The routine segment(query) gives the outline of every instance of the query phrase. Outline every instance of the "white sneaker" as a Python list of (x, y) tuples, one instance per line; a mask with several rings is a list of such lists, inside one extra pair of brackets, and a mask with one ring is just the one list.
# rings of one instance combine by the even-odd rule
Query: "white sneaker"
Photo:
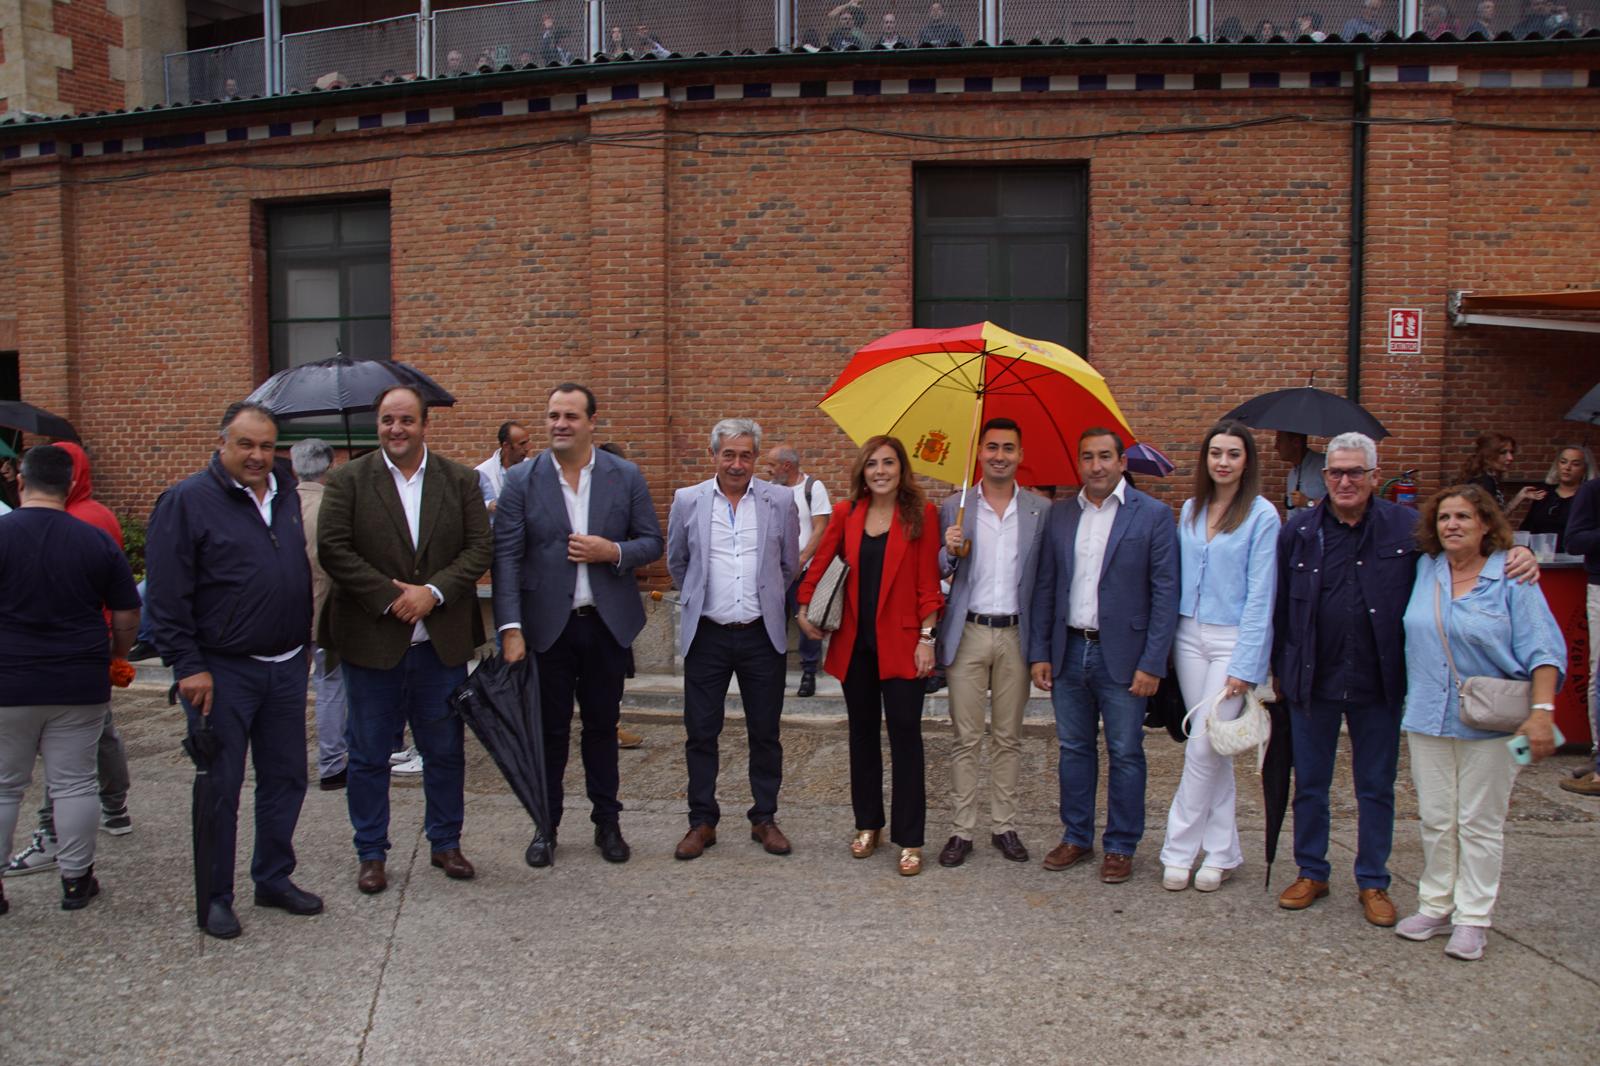
[(391, 766), (395, 766), (415, 759), (419, 754), (415, 746), (414, 746), (391, 753), (389, 760)]
[(1481, 959), (1484, 953), (1487, 937), (1487, 928), (1479, 926), (1456, 925), (1445, 949), (1445, 955), (1463, 961), (1475, 961)]
[(57, 868), (57, 854), (59, 847), (57, 839), (42, 830), (34, 830), (30, 845), (12, 857), (4, 872), (5, 878), (49, 871)]
[(408, 775), (415, 775), (423, 773), (423, 758), (419, 753), (404, 761), (391, 766), (391, 774)]
[(1182, 891), (1188, 888), (1190, 879), (1190, 869), (1185, 867), (1166, 866), (1163, 870), (1162, 887), (1170, 891)]
[(1453, 927), (1450, 917), (1436, 918), (1418, 912), (1400, 921), (1395, 928), (1396, 935), (1414, 941), (1424, 941), (1438, 935), (1452, 933)]
[(1194, 886), (1197, 891), (1206, 892), (1216, 891), (1224, 881), (1230, 879), (1232, 874), (1232, 869), (1226, 869), (1209, 866), (1203, 866), (1194, 876)]

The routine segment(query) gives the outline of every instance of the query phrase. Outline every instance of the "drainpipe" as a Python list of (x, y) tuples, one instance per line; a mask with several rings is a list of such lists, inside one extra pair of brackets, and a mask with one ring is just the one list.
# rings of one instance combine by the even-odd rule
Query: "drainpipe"
[(1370, 113), (1370, 87), (1366, 52), (1360, 52), (1356, 54), (1353, 76), (1354, 122), (1352, 126), (1352, 163), (1350, 229), (1350, 271), (1347, 332), (1347, 396), (1352, 402), (1360, 403), (1361, 368), (1361, 330), (1363, 313), (1365, 200), (1365, 177), (1368, 131), (1366, 121)]
[(281, 66), (281, 24), (279, 0), (265, 0), (263, 7), (264, 87), (265, 95), (274, 95), (283, 93), (283, 80)]
[(433, 14), (430, 0), (421, 0), (418, 18), (418, 44), (415, 68), (419, 78), (431, 78), (434, 73), (434, 44), (433, 33), (434, 29)]

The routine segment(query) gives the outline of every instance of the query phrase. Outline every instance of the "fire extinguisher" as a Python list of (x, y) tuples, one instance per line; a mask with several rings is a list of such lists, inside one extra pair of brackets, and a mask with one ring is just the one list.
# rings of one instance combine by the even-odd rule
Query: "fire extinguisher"
[(1416, 509), (1418, 485), (1416, 478), (1417, 469), (1406, 469), (1398, 476), (1385, 482), (1380, 489), (1380, 495), (1398, 504)]

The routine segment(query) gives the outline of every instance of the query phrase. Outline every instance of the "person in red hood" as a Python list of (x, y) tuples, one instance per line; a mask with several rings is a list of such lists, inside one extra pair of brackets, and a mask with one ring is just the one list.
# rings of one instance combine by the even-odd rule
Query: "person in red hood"
[[(101, 829), (111, 835), (125, 835), (133, 830), (126, 802), (130, 779), (124, 744), (114, 726), (109, 705), (97, 749), (97, 769), (102, 810)], [(54, 445), (70, 455), (73, 463), (73, 480), (65, 503), (68, 514), (107, 533), (120, 549), (125, 547), (120, 522), (111, 510), (93, 498), (90, 460), (81, 445), (60, 441)], [(28, 846), (11, 858), (5, 870), (6, 877), (56, 869), (58, 845), (55, 832), (53, 802), (47, 794), (39, 813), (39, 825)]]

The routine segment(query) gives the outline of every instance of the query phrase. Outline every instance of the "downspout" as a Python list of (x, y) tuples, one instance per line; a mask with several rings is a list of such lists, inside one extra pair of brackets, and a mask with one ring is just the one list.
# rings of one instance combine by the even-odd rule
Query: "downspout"
[(1370, 105), (1369, 71), (1366, 52), (1357, 52), (1354, 58), (1353, 86), (1354, 120), (1352, 127), (1352, 168), (1350, 224), (1350, 271), (1347, 332), (1347, 396), (1353, 403), (1360, 403), (1361, 370), (1361, 328), (1363, 315), (1365, 198), (1365, 176)]

